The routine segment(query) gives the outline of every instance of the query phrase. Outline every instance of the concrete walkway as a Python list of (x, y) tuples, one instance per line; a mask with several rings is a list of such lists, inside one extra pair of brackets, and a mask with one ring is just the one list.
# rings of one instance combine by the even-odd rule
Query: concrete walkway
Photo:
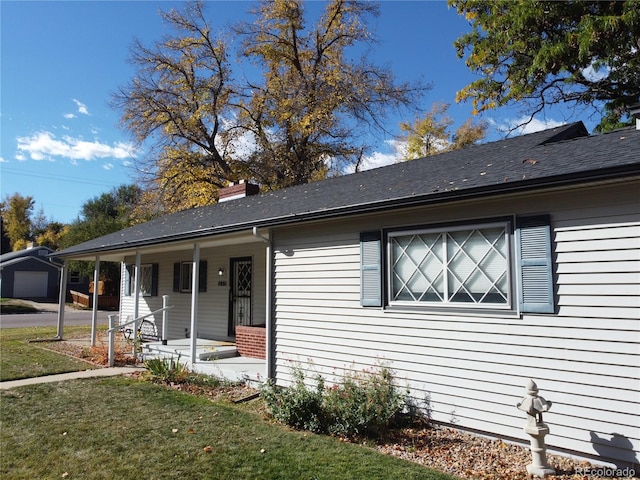
[(7, 390), (18, 387), (46, 383), (50, 383), (78, 379), (113, 376), (140, 371), (145, 371), (145, 368), (129, 367), (114, 367), (110, 368), (99, 368), (95, 369), (51, 375), (22, 379), (10, 381), (0, 382), (0, 390)]

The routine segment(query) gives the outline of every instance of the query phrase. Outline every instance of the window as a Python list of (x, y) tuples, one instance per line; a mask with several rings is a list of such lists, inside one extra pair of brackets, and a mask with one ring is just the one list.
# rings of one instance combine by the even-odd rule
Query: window
[(447, 306), (460, 304), (467, 305), (499, 307), (509, 307), (511, 302), (509, 266), (509, 232), (508, 225), (503, 223), (469, 228), (390, 233), (388, 239), (390, 303), (429, 303)]
[(73, 284), (77, 284), (81, 283), (81, 276), (79, 272), (77, 272), (73, 271), (75, 272), (70, 272), (69, 275), (68, 283)]
[(140, 294), (143, 296), (152, 296), (153, 272), (153, 268), (152, 264), (146, 264), (140, 266)]
[[(141, 296), (158, 296), (158, 263), (153, 263), (151, 264), (144, 264), (140, 265), (140, 283), (139, 287)], [(125, 291), (128, 296), (133, 295), (135, 292), (136, 279), (135, 270), (135, 265), (131, 264), (126, 265)]]
[[(175, 292), (188, 293), (192, 291), (193, 271), (193, 262), (178, 262), (174, 263), (173, 291)], [(207, 288), (207, 261), (199, 261), (198, 292), (206, 292)]]
[(384, 306), (383, 297), (389, 306), (455, 307), (462, 308), (519, 310), (523, 312), (550, 313), (554, 312), (549, 216), (519, 218), (516, 223), (516, 235), (512, 235), (512, 222), (506, 220), (493, 222), (433, 228), (409, 229), (387, 232), (385, 256), (382, 256), (382, 232), (369, 232), (361, 234), (361, 305), (366, 306)]
[(193, 264), (192, 262), (183, 262), (181, 265), (180, 290), (182, 292), (191, 292), (192, 288)]

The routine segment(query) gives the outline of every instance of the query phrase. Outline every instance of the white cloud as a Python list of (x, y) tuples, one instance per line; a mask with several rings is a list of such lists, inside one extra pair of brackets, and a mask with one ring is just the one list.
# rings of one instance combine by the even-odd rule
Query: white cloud
[(28, 160), (27, 159), (25, 155), (20, 153), (18, 153), (15, 155), (15, 159), (21, 162), (24, 161)]
[(108, 171), (114, 168), (114, 165), (111, 163), (106, 163), (101, 167), (104, 169)]
[(6, 161), (1, 155), (0, 157), (0, 163), (8, 163), (8, 161)]
[(372, 169), (389, 165), (395, 163), (398, 157), (398, 156), (395, 152), (391, 153), (374, 152), (371, 155), (364, 157), (360, 169), (362, 171)]
[(135, 147), (131, 144), (121, 142), (117, 142), (112, 146), (96, 141), (88, 142), (81, 139), (65, 136), (60, 140), (56, 139), (55, 135), (49, 132), (40, 132), (30, 136), (17, 138), (17, 146), (18, 150), (27, 154), (34, 160), (52, 160), (56, 157), (66, 158), (76, 164), (78, 160), (83, 160), (90, 161), (99, 158), (113, 158), (122, 159), (135, 157)]
[(77, 99), (73, 99), (73, 102), (77, 105), (78, 109), (78, 112), (85, 115), (89, 115), (89, 113), (86, 105), (78, 100)]
[(406, 150), (405, 142), (395, 139), (385, 140), (385, 143), (388, 148), (386, 152), (377, 151), (368, 156), (364, 156), (360, 169), (362, 171), (372, 169), (389, 165), (397, 162), (400, 158), (404, 157)]
[(76, 118), (76, 115), (72, 113), (66, 113), (65, 115), (64, 113), (64, 118), (67, 119), (71, 119)]
[[(550, 119), (540, 120), (535, 118), (526, 124), (516, 128), (515, 132), (519, 134), (525, 134), (532, 133), (564, 125), (567, 122)], [(524, 118), (521, 118), (510, 123), (512, 128), (522, 123), (528, 119)]]
[(535, 118), (532, 120), (527, 116), (521, 116), (521, 117), (497, 121), (494, 119), (488, 119), (488, 122), (494, 127), (497, 132), (509, 133), (509, 136), (515, 136), (538, 132), (544, 130), (561, 126), (566, 124), (566, 122), (552, 119), (546, 119), (542, 120)]

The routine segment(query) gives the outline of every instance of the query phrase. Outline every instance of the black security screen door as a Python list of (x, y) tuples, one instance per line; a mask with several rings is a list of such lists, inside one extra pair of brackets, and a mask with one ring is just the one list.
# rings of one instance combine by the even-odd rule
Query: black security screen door
[(235, 336), (235, 327), (239, 325), (251, 325), (251, 312), (252, 264), (251, 256), (241, 258), (231, 258), (231, 274), (230, 303), (229, 336)]

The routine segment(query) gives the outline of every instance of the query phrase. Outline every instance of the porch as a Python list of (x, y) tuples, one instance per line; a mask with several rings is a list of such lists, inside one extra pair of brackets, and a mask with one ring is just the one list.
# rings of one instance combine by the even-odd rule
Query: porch
[(191, 371), (216, 376), (231, 381), (242, 381), (255, 386), (265, 380), (266, 366), (266, 360), (254, 358), (239, 355), (236, 343), (232, 342), (196, 338), (196, 363), (191, 362), (191, 338), (168, 340), (165, 345), (161, 342), (148, 342), (143, 344), (143, 354), (145, 358), (169, 358), (180, 359)]

